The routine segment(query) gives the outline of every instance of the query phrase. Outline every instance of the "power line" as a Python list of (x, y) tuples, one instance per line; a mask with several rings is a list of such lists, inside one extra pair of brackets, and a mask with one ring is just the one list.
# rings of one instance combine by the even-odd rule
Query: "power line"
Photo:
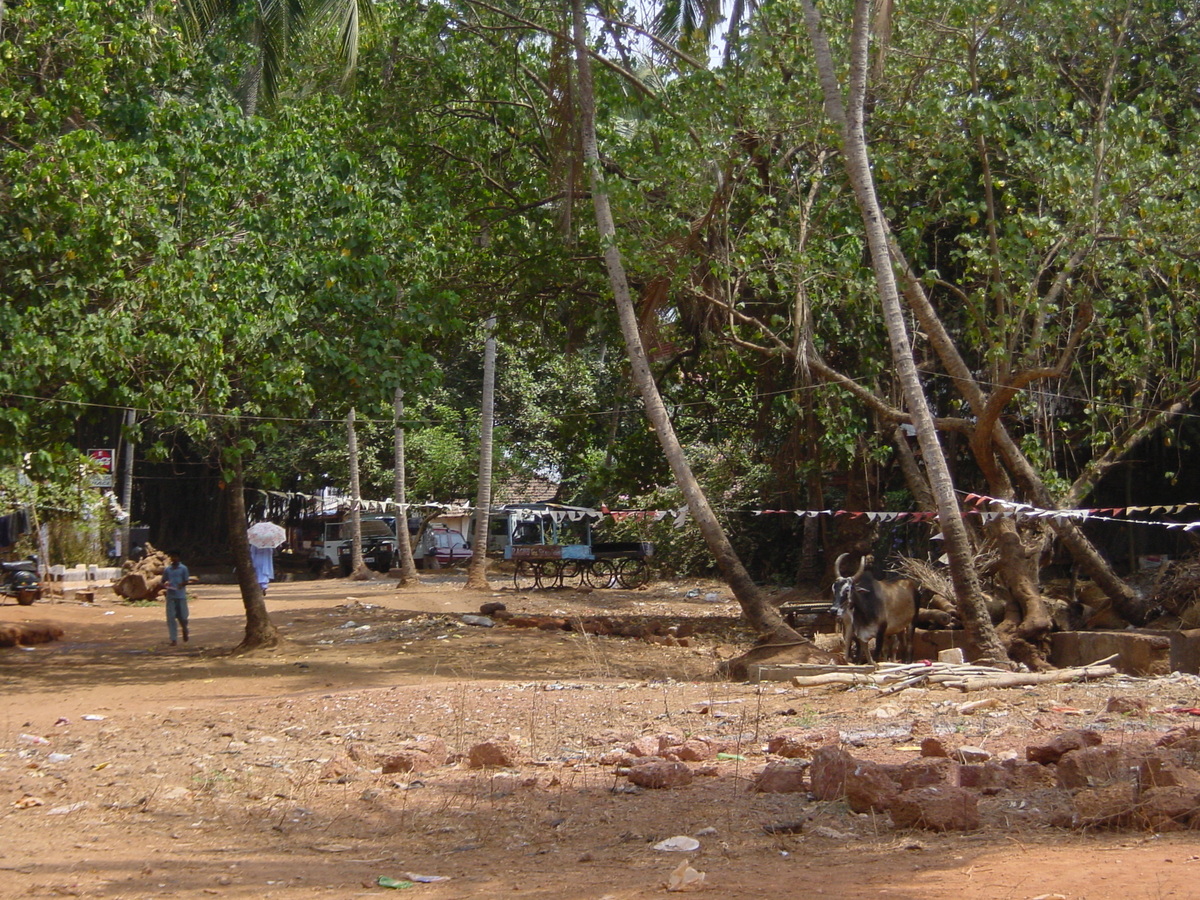
[[(273, 416), (217, 412), (189, 411), (142, 407), (44, 397), (5, 391), (0, 396), (39, 403), (57, 404), (89, 409), (98, 409), (123, 412), (131, 410), (137, 414), (150, 417), (169, 416), (187, 416), (214, 420), (339, 425), (345, 422), (343, 418)], [(1142, 406), (1112, 400), (1094, 401), (1076, 395), (1027, 387), (1018, 391), (1029, 396), (1081, 404), (1097, 402), (1133, 413), (1153, 412), (1156, 407)], [(799, 391), (826, 389), (838, 387), (830, 382), (768, 391), (756, 391), (747, 396), (752, 399), (759, 400), (795, 394)], [(560, 419), (605, 417), (636, 411), (639, 406), (618, 406), (599, 410), (557, 413)], [(734, 397), (678, 402), (669, 405), (679, 408), (696, 408), (732, 402)], [(959, 377), (940, 371), (920, 369), (922, 375), (960, 381)], [(357, 421), (378, 425), (394, 424), (394, 419), (362, 417)], [(975, 383), (994, 390), (1005, 385), (975, 378)], [(431, 422), (427, 419), (414, 419), (403, 422), (405, 426), (425, 425)], [(1178, 418), (1200, 418), (1200, 413), (1186, 411), (1178, 413)]]

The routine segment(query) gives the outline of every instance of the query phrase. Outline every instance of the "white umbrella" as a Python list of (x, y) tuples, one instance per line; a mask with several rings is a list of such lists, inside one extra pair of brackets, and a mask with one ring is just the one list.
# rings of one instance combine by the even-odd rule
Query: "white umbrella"
[(284, 543), (287, 537), (285, 530), (277, 524), (267, 521), (261, 521), (249, 527), (247, 533), (248, 541), (252, 546), (265, 549), (272, 549)]

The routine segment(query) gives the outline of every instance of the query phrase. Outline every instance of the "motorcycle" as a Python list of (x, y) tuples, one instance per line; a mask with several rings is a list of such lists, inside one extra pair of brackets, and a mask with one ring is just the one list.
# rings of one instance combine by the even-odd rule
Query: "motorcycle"
[(31, 556), (25, 560), (0, 562), (4, 577), (0, 583), (0, 594), (14, 597), (19, 605), (27, 606), (33, 604), (41, 595), (41, 586), (38, 571), (38, 561), (36, 556)]

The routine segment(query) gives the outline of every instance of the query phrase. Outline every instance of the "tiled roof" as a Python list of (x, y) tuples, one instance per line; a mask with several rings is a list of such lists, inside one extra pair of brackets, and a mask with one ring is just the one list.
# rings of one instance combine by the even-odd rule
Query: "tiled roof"
[(507, 504), (549, 502), (557, 499), (560, 486), (557, 482), (535, 476), (516, 477), (494, 487), (492, 501), (492, 506), (502, 506)]

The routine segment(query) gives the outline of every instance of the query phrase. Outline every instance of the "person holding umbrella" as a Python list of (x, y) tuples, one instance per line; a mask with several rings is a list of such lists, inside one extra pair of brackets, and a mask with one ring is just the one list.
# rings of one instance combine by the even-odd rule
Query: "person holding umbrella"
[(261, 521), (248, 528), (247, 536), (257, 581), (265, 596), (270, 581), (274, 580), (274, 549), (286, 541), (286, 533), (283, 528), (269, 521)]

